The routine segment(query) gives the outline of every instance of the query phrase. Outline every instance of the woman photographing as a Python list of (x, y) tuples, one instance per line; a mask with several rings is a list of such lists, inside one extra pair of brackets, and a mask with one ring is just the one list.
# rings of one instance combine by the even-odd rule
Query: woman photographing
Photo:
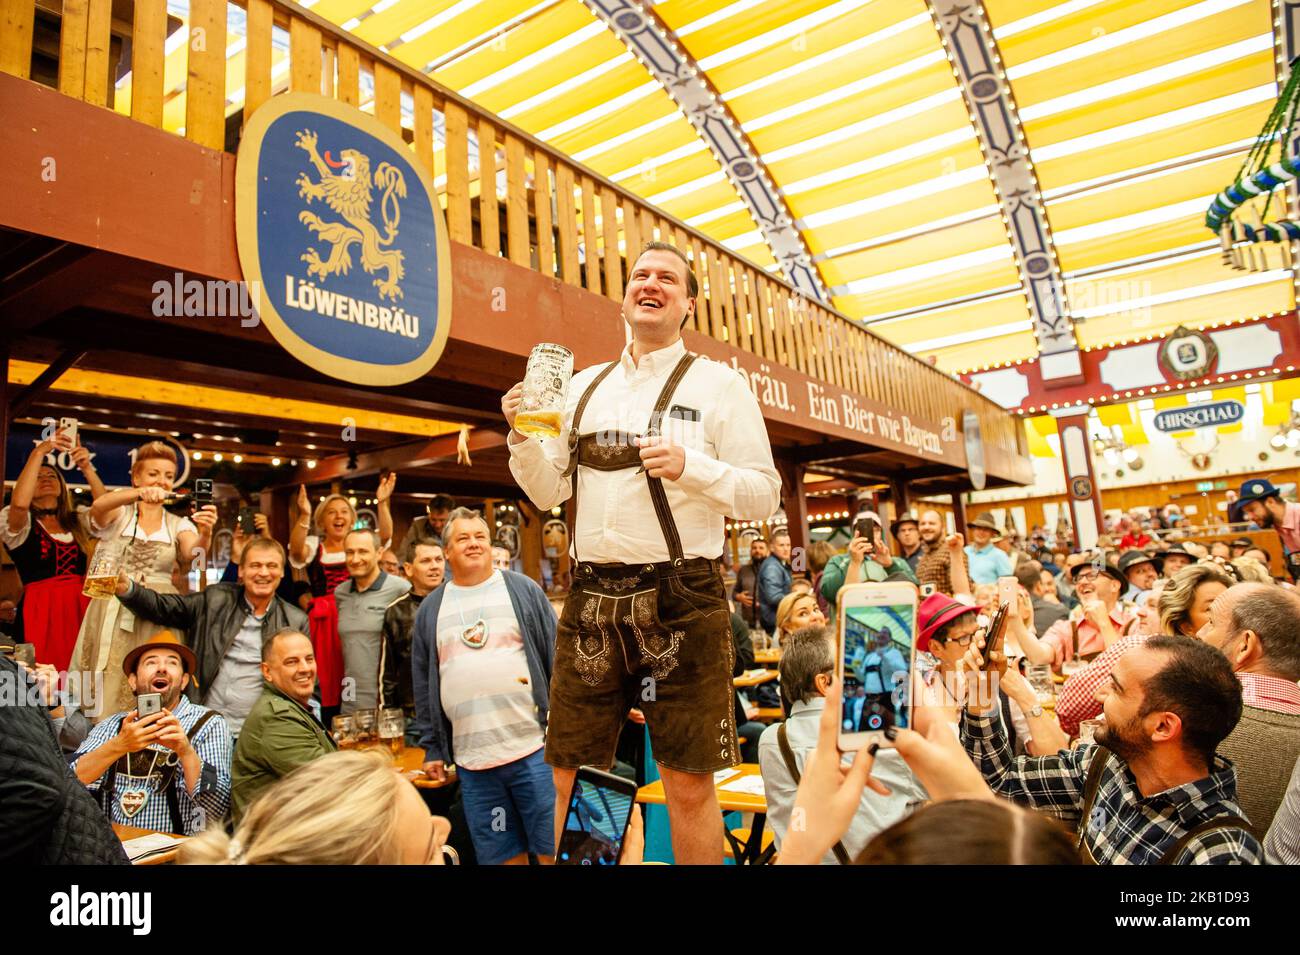
[(60, 469), (46, 462), (51, 453), (66, 452), (89, 485), (92, 497), (104, 494), (104, 486), (94, 468), (86, 448), (74, 444), (67, 433), (59, 430), (52, 438), (37, 442), (16, 482), (9, 506), (0, 511), (0, 537), (12, 559), (24, 587), (15, 618), (15, 639), (33, 644), (38, 661), (66, 671), (89, 600), (81, 594), (87, 559), (89, 534), (85, 511), (77, 513)]
[[(189, 518), (179, 517), (162, 507), (172, 490), (177, 471), (177, 455), (168, 445), (154, 440), (137, 449), (131, 473), (132, 486), (101, 494), (90, 509), (90, 530), (103, 546), (121, 553), (121, 573), (160, 593), (178, 593), (173, 581), (173, 570), (188, 571), (195, 557), (210, 550), (212, 532), (218, 513), (211, 503), (196, 510)], [(133, 695), (122, 674), (122, 662), (128, 653), (164, 628), (137, 617), (113, 597), (95, 600), (85, 615), (73, 654), (71, 668), (92, 676), (92, 682), (83, 686), (82, 710), (95, 722), (109, 714), (133, 708)], [(102, 695), (97, 688), (102, 678)]]

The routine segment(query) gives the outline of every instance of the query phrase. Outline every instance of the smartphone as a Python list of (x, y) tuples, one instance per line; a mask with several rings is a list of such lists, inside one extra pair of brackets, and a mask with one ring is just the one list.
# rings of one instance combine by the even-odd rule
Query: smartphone
[(245, 535), (253, 536), (257, 534), (257, 529), (254, 517), (256, 511), (251, 507), (241, 507), (239, 514), (239, 526)]
[(211, 479), (196, 479), (194, 483), (194, 488), (192, 498), (194, 508), (198, 509), (213, 503), (213, 483)]
[(985, 645), (981, 653), (984, 662), (981, 668), (985, 673), (995, 669), (991, 659), (991, 651), (998, 651), (1002, 650), (1010, 609), (1009, 604), (1001, 604), (995, 612), (984, 635)]
[(856, 750), (875, 743), (887, 748), (894, 745), (884, 734), (886, 727), (908, 728), (910, 724), (910, 698), (911, 674), (915, 667), (915, 642), (917, 607), (917, 588), (903, 582), (863, 583), (842, 586), (837, 598), (837, 673), (844, 691), (838, 743), (842, 751)]
[(59, 421), (57, 431), (65, 432), (71, 442), (71, 446), (75, 448), (78, 443), (78, 420), (74, 417), (62, 417)]
[(34, 644), (25, 642), (20, 642), (13, 645), (13, 658), (16, 662), (25, 664), (33, 669), (36, 665), (36, 653)]
[(1005, 606), (1016, 603), (1018, 581), (1016, 577), (1012, 576), (1003, 576), (997, 578), (997, 582), (998, 604)]
[(571, 865), (617, 865), (635, 801), (636, 787), (634, 782), (588, 766), (582, 766), (577, 770), (557, 851), (556, 864)]
[(137, 713), (139, 719), (160, 712), (162, 708), (162, 696), (158, 693), (144, 693), (137, 696)]

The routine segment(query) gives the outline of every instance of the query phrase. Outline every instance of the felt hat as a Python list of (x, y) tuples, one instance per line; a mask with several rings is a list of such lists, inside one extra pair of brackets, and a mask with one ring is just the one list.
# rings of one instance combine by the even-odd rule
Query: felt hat
[(1243, 483), (1238, 493), (1238, 499), (1230, 505), (1229, 520), (1236, 522), (1242, 519), (1241, 511), (1244, 505), (1252, 501), (1261, 500), (1274, 495), (1280, 496), (1280, 492), (1268, 479), (1250, 479)]
[(163, 630), (156, 634), (147, 642), (131, 650), (123, 660), (123, 671), (127, 676), (135, 673), (138, 661), (148, 650), (161, 648), (176, 651), (181, 658), (184, 672), (192, 674), (197, 670), (197, 660), (192, 650), (183, 643), (170, 630)]
[(928, 651), (931, 637), (948, 622), (966, 613), (979, 613), (979, 607), (961, 602), (946, 594), (935, 592), (926, 597), (919, 606), (917, 619), (918, 633), (915, 647), (922, 651)]
[(996, 534), (1001, 534), (1001, 528), (999, 528), (990, 512), (983, 512), (967, 522), (967, 527), (977, 527), (989, 530)]

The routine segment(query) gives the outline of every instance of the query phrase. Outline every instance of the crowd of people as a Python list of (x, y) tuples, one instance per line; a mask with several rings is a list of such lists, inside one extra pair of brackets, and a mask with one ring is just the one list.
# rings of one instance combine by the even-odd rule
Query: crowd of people
[[(523, 385), (502, 397), (512, 475), (537, 508), (573, 506), (571, 587), (559, 617), (538, 582), (512, 570), (483, 515), (439, 494), (392, 550), (394, 474), (380, 478), (376, 527), (364, 526), (347, 497), (299, 494), (287, 541), (276, 540), (264, 515), (237, 530), (224, 580), (187, 593), (190, 565), (210, 550), (219, 512), (204, 499), (178, 514), (175, 451), (158, 441), (136, 449), (129, 487), (106, 490), (84, 451), (62, 430), (35, 446), (0, 517), (0, 536), (23, 583), (11, 652), (0, 657), (1, 860), (33, 862), (126, 862), (110, 823), (185, 836), (183, 860), (222, 863), (441, 863), (459, 835), (479, 864), (552, 863), (579, 767), (642, 772), (622, 758), (628, 736), (649, 742), (664, 789), (674, 856), (679, 863), (721, 862), (723, 834), (714, 774), (743, 760), (759, 764), (779, 864), (956, 862), (1197, 864), (1300, 861), (1300, 596), (1251, 537), (1201, 546), (1171, 506), (1109, 520), (1095, 548), (1076, 553), (1063, 532), (1034, 528), (1023, 540), (983, 512), (956, 528), (935, 508), (883, 521), (863, 507), (843, 548), (818, 540), (799, 553), (787, 527), (754, 541), (728, 592), (718, 557), (726, 517), (765, 522), (779, 507), (781, 486), (756, 398), (727, 365), (697, 361), (679, 337), (699, 289), (686, 257), (670, 245), (649, 243), (630, 272), (623, 310), (633, 338), (618, 359), (575, 374), (564, 416), (570, 441), (545, 443), (514, 430)], [(839, 752), (845, 712), (855, 732), (870, 699), (887, 698), (904, 653), (887, 639), (874, 645), (876, 685), (842, 685), (836, 627), (845, 586), (894, 583), (915, 600), (908, 726), (884, 725), (886, 745)], [(355, 751), (347, 728), (378, 714), (405, 717), (405, 742), (422, 750), (422, 776), (456, 790), (452, 826), (378, 753)], [(1293, 577), (1300, 546), (1300, 509), (1265, 479), (1249, 479), (1233, 497), (1230, 518), (1275, 532)], [(734, 681), (757, 657), (757, 648), (780, 657), (772, 696), (738, 694)], [(66, 452), (91, 489), (91, 506), (75, 510), (61, 474), (45, 462), (52, 451)], [(635, 812), (620, 858), (641, 862), (645, 841)], [(684, 446), (643, 423), (698, 424)], [(92, 566), (110, 589), (87, 599)]]

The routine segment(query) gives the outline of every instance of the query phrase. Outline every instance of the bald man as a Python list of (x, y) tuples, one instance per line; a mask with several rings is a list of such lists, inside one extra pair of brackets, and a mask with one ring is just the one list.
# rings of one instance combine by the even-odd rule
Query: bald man
[(1257, 832), (1266, 832), (1284, 796), (1290, 772), (1300, 754), (1300, 614), (1300, 595), (1273, 584), (1243, 582), (1224, 591), (1210, 607), (1209, 619), (1197, 636), (1220, 650), (1228, 660), (1243, 688), (1243, 714), (1236, 728), (1219, 747), (1220, 754), (1234, 761), (1237, 767), (1239, 801)]

